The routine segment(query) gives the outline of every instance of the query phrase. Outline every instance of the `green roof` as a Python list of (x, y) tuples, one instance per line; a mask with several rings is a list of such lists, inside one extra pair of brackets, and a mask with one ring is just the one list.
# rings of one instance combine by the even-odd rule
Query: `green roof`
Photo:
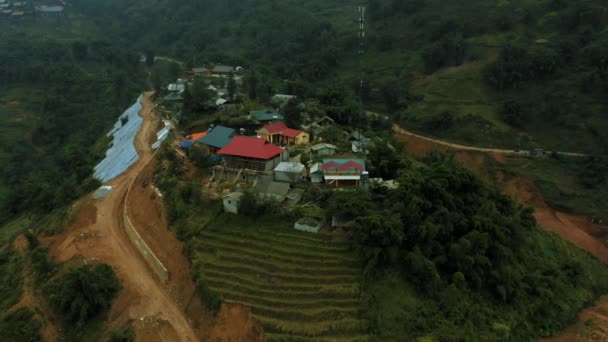
[(183, 100), (183, 97), (179, 94), (171, 93), (163, 98), (163, 100), (168, 101), (179, 101)]
[(197, 140), (198, 142), (217, 148), (222, 148), (228, 144), (232, 139), (235, 133), (234, 129), (222, 126), (216, 126), (204, 137)]
[(254, 119), (258, 121), (264, 121), (283, 120), (283, 115), (279, 114), (277, 110), (273, 109), (261, 109), (263, 110), (258, 110), (252, 111), (249, 113), (251, 118)]

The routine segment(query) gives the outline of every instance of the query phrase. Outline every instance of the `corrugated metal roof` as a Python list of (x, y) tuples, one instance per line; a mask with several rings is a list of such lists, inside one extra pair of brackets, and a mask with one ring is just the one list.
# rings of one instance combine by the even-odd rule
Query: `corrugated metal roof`
[(198, 142), (217, 148), (222, 148), (230, 143), (235, 133), (234, 129), (222, 126), (217, 126), (210, 130), (207, 135), (197, 140)]
[(290, 162), (282, 162), (277, 165), (277, 166), (274, 170), (274, 171), (291, 173), (300, 173), (304, 170), (305, 166), (303, 164)]
[(219, 155), (227, 155), (252, 158), (265, 160), (273, 158), (281, 154), (284, 150), (277, 146), (267, 142), (262, 139), (240, 136), (235, 136), (230, 143), (220, 150), (218, 152)]
[(314, 145), (310, 148), (314, 151), (317, 151), (325, 148), (337, 150), (338, 149), (337, 146), (331, 144), (325, 143), (320, 143), (315, 145)]

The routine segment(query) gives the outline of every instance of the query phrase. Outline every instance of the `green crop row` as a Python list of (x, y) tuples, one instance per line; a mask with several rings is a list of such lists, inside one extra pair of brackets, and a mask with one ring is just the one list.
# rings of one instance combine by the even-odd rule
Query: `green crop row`
[(199, 258), (198, 261), (201, 265), (203, 270), (207, 269), (218, 270), (238, 274), (242, 273), (249, 274), (256, 276), (264, 276), (270, 278), (274, 278), (278, 281), (297, 282), (308, 284), (326, 284), (347, 283), (351, 283), (360, 281), (360, 276), (338, 276), (324, 275), (312, 276), (308, 275), (286, 274), (267, 270), (260, 267), (248, 265), (243, 265), (239, 263), (229, 262), (218, 259), (209, 259)]
[(237, 263), (244, 266), (249, 266), (261, 268), (265, 270), (277, 273), (316, 276), (361, 276), (361, 270), (352, 268), (342, 267), (320, 267), (318, 268), (294, 265), (269, 259), (264, 260), (263, 258), (254, 258), (227, 252), (222, 250), (213, 254), (211, 252), (207, 253), (200, 253), (199, 256), (206, 256), (211, 259)]
[(210, 287), (210, 289), (223, 295), (225, 299), (241, 302), (252, 302), (262, 304), (260, 305), (272, 306), (280, 308), (312, 309), (327, 306), (346, 308), (358, 308), (360, 304), (357, 298), (349, 299), (329, 299), (322, 298), (310, 300), (307, 300), (295, 298), (287, 300), (288, 299), (278, 299), (270, 297), (262, 297), (253, 295), (248, 293), (214, 287)]
[(293, 334), (312, 337), (333, 334), (343, 335), (361, 333), (365, 332), (367, 328), (367, 322), (363, 320), (351, 319), (310, 323), (296, 322), (288, 322), (254, 314), (253, 316), (261, 323), (267, 333), (280, 333)]
[(207, 239), (211, 239), (215, 241), (223, 242), (235, 246), (244, 247), (248, 247), (260, 250), (261, 252), (267, 251), (271, 253), (277, 253), (297, 257), (320, 261), (331, 258), (354, 262), (358, 260), (355, 256), (351, 256), (345, 253), (317, 252), (309, 252), (303, 247), (294, 248), (290, 249), (283, 246), (278, 247), (276, 243), (267, 242), (251, 241), (244, 239), (231, 237), (224, 235), (207, 235), (207, 233), (201, 233), (201, 237)]
[(283, 334), (270, 333), (266, 333), (264, 337), (266, 342), (368, 342), (370, 338), (366, 335), (349, 335), (335, 336), (313, 337), (302, 336)]
[(271, 252), (271, 251), (242, 246), (236, 247), (232, 244), (211, 239), (205, 240), (197, 240), (197, 246), (208, 250), (227, 251), (254, 258), (262, 258), (266, 260), (270, 259), (285, 263), (288, 263), (311, 267), (319, 267), (338, 266), (355, 268), (361, 270), (360, 261), (346, 261), (338, 259), (330, 258), (321, 261), (315, 260), (311, 260), (301, 257), (303, 256), (286, 255), (282, 253)]
[(265, 232), (255, 231), (255, 233), (245, 232), (233, 229), (227, 229), (219, 231), (203, 231), (202, 234), (226, 236), (235, 237), (243, 239), (265, 243), (278, 244), (282, 246), (299, 249), (305, 248), (309, 250), (313, 250), (333, 252), (348, 252), (351, 250), (350, 245), (342, 245), (337, 246), (331, 242), (311, 243), (301, 241), (299, 238), (291, 238), (287, 237), (283, 238), (278, 238), (273, 234), (269, 232)]
[(260, 288), (260, 286), (247, 284), (241, 281), (229, 281), (224, 278), (218, 279), (207, 275), (206, 278), (209, 286), (240, 291), (250, 293), (257, 296), (281, 298), (289, 298), (312, 299), (324, 297), (343, 299), (352, 298), (358, 295), (359, 289), (358, 285), (354, 284), (349, 287), (322, 287), (318, 290), (306, 291), (295, 291), (283, 289), (279, 286), (273, 288), (269, 290)]
[(357, 282), (341, 284), (329, 284), (325, 285), (313, 284), (305, 284), (280, 281), (281, 282), (274, 281), (270, 278), (253, 276), (246, 274), (235, 274), (207, 269), (204, 270), (205, 276), (210, 282), (228, 282), (237, 283), (243, 286), (254, 287), (269, 292), (276, 293), (280, 292), (309, 293), (322, 293), (328, 295), (333, 295), (339, 297), (348, 297), (357, 295), (359, 292), (359, 286)]
[(356, 317), (359, 315), (360, 311), (358, 307), (350, 308), (345, 308), (326, 306), (321, 308), (307, 309), (296, 308), (296, 309), (271, 306), (248, 302), (236, 301), (225, 298), (225, 302), (234, 302), (249, 307), (254, 314), (289, 321), (317, 322), (321, 322), (329, 320), (335, 320), (346, 319)]

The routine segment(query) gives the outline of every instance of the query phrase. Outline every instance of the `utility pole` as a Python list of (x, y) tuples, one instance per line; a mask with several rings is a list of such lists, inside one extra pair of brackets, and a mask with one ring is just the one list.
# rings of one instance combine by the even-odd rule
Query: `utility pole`
[(364, 42), (365, 36), (365, 16), (366, 6), (358, 6), (358, 13), (359, 17), (358, 21), (359, 27), (359, 37), (358, 62), (360, 75), (359, 86), (359, 95), (360, 103), (362, 104), (362, 100), (364, 83), (363, 74), (361, 66), (361, 62), (362, 56), (365, 51), (365, 40)]

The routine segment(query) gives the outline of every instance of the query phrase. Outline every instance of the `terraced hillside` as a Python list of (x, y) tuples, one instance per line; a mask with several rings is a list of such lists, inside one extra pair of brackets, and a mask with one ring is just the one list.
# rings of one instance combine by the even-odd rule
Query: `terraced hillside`
[(251, 308), (253, 314), (263, 327), (267, 341), (366, 341), (367, 322), (361, 319), (361, 309), (359, 297), (361, 270), (360, 263), (345, 241), (334, 241), (331, 237), (298, 232), (287, 228), (281, 229), (244, 228), (225, 227), (199, 233), (195, 244), (197, 252), (195, 264), (201, 270), (210, 288), (223, 296), (226, 303), (239, 303)]

